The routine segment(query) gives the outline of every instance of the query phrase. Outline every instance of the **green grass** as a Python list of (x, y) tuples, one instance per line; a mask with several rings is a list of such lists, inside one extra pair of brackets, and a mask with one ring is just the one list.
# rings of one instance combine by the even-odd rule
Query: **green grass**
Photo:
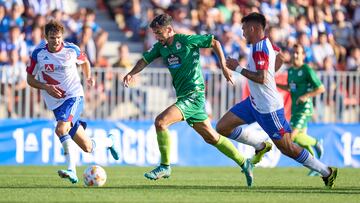
[[(15, 167), (1, 166), (0, 171), (0, 202), (96, 202), (100, 203), (109, 202), (214, 202), (277, 202), (311, 202), (315, 203), (324, 202), (360, 202), (360, 178), (359, 169), (343, 168), (339, 170), (335, 188), (331, 190), (324, 188), (323, 183), (320, 177), (308, 177), (306, 168), (277, 168), (271, 169), (255, 168), (255, 182), (252, 188), (246, 187), (245, 177), (240, 172), (240, 168), (224, 167), (201, 168), (187, 167), (173, 167), (172, 178), (153, 181), (146, 180), (143, 176), (144, 172), (150, 169), (141, 167), (105, 167), (108, 177), (107, 183), (101, 188), (85, 188), (80, 177), (80, 183), (73, 185), (69, 182), (60, 179), (56, 172), (59, 166), (43, 167), (27, 166)], [(85, 167), (80, 167), (78, 171), (79, 178)]]

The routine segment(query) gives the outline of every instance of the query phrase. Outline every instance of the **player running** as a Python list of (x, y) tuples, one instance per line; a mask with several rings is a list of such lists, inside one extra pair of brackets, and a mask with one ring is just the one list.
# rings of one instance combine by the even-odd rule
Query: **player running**
[(53, 111), (57, 122), (55, 132), (59, 138), (62, 145), (68, 166), (68, 170), (59, 170), (58, 175), (62, 178), (67, 178), (72, 183), (77, 183), (78, 179), (76, 172), (76, 158), (75, 153), (76, 148), (71, 139), (85, 152), (93, 152), (95, 148), (103, 146), (109, 149), (114, 159), (119, 159), (118, 153), (114, 145), (113, 136), (100, 140), (91, 139), (85, 134), (86, 122), (80, 120), (80, 115), (83, 110), (83, 103), (84, 92), (80, 80), (76, 64), (80, 64), (88, 86), (94, 86), (95, 81), (91, 75), (90, 64), (85, 54), (80, 51), (79, 47), (71, 43), (64, 42), (63, 37), (64, 29), (63, 25), (56, 21), (51, 21), (45, 25), (45, 36), (47, 43), (40, 44), (32, 53), (30, 60), (30, 64), (27, 68), (27, 81), (29, 85), (40, 90), (47, 107)]
[(280, 151), (287, 156), (292, 158), (306, 167), (316, 171), (321, 174), (326, 186), (330, 188), (334, 187), (334, 182), (336, 178), (338, 169), (334, 167), (329, 167), (313, 157), (307, 150), (293, 143), (291, 139), (291, 128), (285, 118), (282, 98), (276, 88), (275, 77), (275, 71), (276, 55), (279, 49), (271, 44), (270, 40), (265, 35), (266, 20), (264, 15), (254, 12), (242, 18), (242, 27), (244, 36), (251, 46), (249, 55), (247, 68), (240, 67), (238, 61), (232, 58), (227, 59), (227, 67), (245, 76), (249, 81), (250, 96), (230, 109), (220, 120), (217, 125), (217, 131), (221, 134), (229, 137), (234, 136), (238, 133), (237, 126), (247, 123), (259, 122), (259, 124), (269, 136)]
[(154, 44), (152, 48), (143, 54), (143, 58), (137, 61), (136, 65), (123, 79), (124, 85), (127, 87), (135, 75), (144, 69), (150, 63), (158, 57), (162, 57), (170, 72), (173, 80), (173, 85), (175, 89), (177, 97), (177, 102), (169, 107), (156, 117), (155, 123), (158, 145), (161, 156), (161, 161), (160, 165), (151, 171), (144, 174), (147, 179), (156, 180), (160, 178), (167, 178), (171, 176), (170, 157), (170, 134), (168, 130), (168, 126), (174, 123), (179, 122), (184, 120), (200, 134), (207, 143), (212, 145), (224, 154), (236, 162), (241, 167), (245, 174), (248, 186), (252, 186), (253, 176), (252, 172), (253, 167), (249, 159), (245, 159), (237, 150), (230, 140), (218, 134), (212, 127), (205, 109), (205, 86), (199, 59), (200, 55), (199, 48), (208, 48), (212, 47), (220, 61), (220, 65), (224, 75), (228, 81), (232, 82), (230, 75), (226, 67), (225, 60), (221, 45), (212, 35), (192, 35), (176, 34), (171, 24), (172, 20), (171, 16), (166, 14), (162, 14), (155, 17), (151, 23), (150, 26), (158, 42)]
[[(288, 85), (283, 85), (277, 84), (278, 87), (287, 91), (290, 91), (292, 101), (291, 114), (291, 118), (290, 123), (292, 130), (291, 135), (291, 139), (296, 143), (302, 147), (306, 149), (314, 156), (314, 152), (313, 148), (315, 149), (317, 157), (320, 158), (323, 153), (323, 149), (322, 142), (314, 138), (307, 134), (307, 130), (308, 122), (311, 118), (313, 113), (313, 106), (312, 97), (313, 97), (322, 93), (326, 90), (325, 89), (319, 78), (317, 76), (313, 69), (304, 63), (305, 56), (304, 49), (300, 44), (295, 44), (293, 50), (293, 66), (288, 69)], [(316, 171), (310, 171), (308, 175), (311, 176), (317, 175)]]

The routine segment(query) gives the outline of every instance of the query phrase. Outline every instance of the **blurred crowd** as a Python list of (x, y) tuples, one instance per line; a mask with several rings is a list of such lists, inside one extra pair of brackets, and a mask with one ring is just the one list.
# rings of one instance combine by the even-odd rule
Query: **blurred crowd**
[[(260, 12), (265, 15), (268, 21), (267, 35), (273, 43), (282, 49), (286, 57), (286, 62), (290, 62), (290, 54), (295, 43), (301, 43), (306, 49), (306, 60), (314, 69), (330, 71), (341, 70), (360, 71), (360, 1), (352, 0), (262, 0), (258, 1), (252, 0), (199, 0), (195, 1), (185, 0), (111, 0), (102, 2), (106, 4), (121, 30), (133, 41), (144, 41), (145, 50), (151, 47), (156, 40), (147, 26), (154, 16), (165, 12), (170, 14), (173, 18), (173, 24), (177, 33), (194, 34), (212, 33), (222, 42), (226, 56), (237, 58), (246, 65), (246, 56), (249, 51), (248, 47), (242, 35), (241, 18), (251, 12)], [(202, 50), (202, 67), (206, 69), (217, 69), (216, 62), (213, 54), (207, 50)]]
[[(78, 8), (75, 13), (68, 13), (67, 5), (68, 1), (56, 0), (0, 0), (0, 103), (5, 103), (9, 117), (14, 116), (14, 100), (19, 100), (18, 95), (26, 88), (26, 65), (32, 52), (36, 46), (45, 42), (43, 32), (44, 25), (52, 18), (62, 22), (65, 27), (65, 40), (77, 44), (87, 55), (93, 67), (120, 67), (128, 70), (132, 68), (134, 64), (127, 43), (131, 41), (143, 44), (143, 50), (147, 50), (157, 41), (148, 26), (151, 20), (157, 15), (165, 12), (170, 14), (173, 18), (173, 25), (177, 33), (194, 34), (213, 34), (222, 44), (225, 55), (238, 59), (244, 67), (247, 63), (247, 56), (249, 48), (242, 34), (241, 18), (249, 13), (254, 11), (263, 13), (268, 20), (267, 35), (273, 43), (280, 47), (285, 56), (285, 68), (290, 65), (292, 48), (295, 43), (299, 43), (305, 47), (306, 53), (306, 62), (315, 69), (330, 72), (336, 74), (336, 71), (360, 71), (360, 0), (354, 0), (209, 0), (96, 0), (96, 8)], [(109, 33), (96, 23), (96, 14), (94, 9), (103, 11), (112, 17), (125, 37), (126, 41), (121, 42), (116, 54), (118, 59), (112, 64), (103, 54), (103, 49), (108, 40)], [(106, 101), (112, 86), (120, 87), (121, 75), (99, 74), (95, 94), (91, 94), (99, 104), (94, 104), (93, 110)], [(210, 49), (201, 49), (201, 62), (202, 68), (210, 72), (218, 69), (217, 59)], [(153, 62), (154, 67), (162, 66), (162, 60)]]

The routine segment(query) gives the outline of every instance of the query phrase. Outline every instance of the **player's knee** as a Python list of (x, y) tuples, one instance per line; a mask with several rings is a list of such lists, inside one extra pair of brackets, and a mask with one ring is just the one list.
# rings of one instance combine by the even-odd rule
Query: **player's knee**
[(156, 116), (155, 123), (156, 130), (160, 131), (158, 130), (165, 130), (167, 127), (167, 125), (165, 121), (159, 116), (157, 118)]
[(214, 137), (203, 137), (204, 141), (209, 144), (211, 145), (215, 145), (216, 144), (218, 140)]
[(93, 150), (93, 146), (90, 144), (88, 144), (84, 146), (83, 149), (84, 152), (91, 153)]
[(55, 131), (55, 133), (59, 136), (65, 135), (68, 134), (69, 130), (69, 129), (70, 128), (65, 125), (57, 125)]
[(223, 124), (219, 122), (216, 124), (216, 128), (215, 128), (218, 133), (222, 135), (225, 133), (225, 129), (223, 125), (221, 125)]

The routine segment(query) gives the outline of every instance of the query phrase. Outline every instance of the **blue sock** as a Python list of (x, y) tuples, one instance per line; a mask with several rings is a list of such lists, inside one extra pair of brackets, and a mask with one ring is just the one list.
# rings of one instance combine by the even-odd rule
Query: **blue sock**
[(237, 140), (241, 134), (242, 130), (242, 128), (243, 127), (239, 126), (235, 128), (229, 136), (228, 138), (229, 138), (233, 140), (237, 141)]
[(310, 154), (309, 153), (306, 149), (303, 149), (295, 160), (300, 163), (303, 164), (307, 158), (308, 158)]

